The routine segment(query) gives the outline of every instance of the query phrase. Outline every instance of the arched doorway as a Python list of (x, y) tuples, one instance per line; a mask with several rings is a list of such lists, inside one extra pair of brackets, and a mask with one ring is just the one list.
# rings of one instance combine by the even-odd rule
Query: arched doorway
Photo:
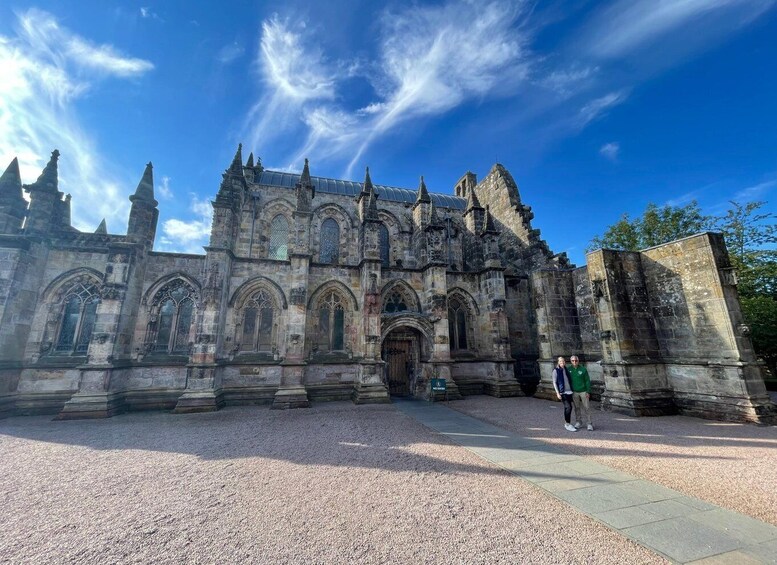
[(384, 325), (384, 337), (382, 343), (381, 357), (385, 363), (385, 381), (390, 394), (394, 396), (415, 396), (421, 393), (417, 388), (422, 363), (428, 360), (431, 354), (429, 342), (421, 324), (409, 315), (407, 320), (396, 317)]

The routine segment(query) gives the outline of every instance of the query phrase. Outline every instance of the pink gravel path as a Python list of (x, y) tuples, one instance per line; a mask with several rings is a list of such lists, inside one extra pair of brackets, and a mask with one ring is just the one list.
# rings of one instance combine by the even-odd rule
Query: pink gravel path
[[(666, 561), (534, 487), (430, 431), (389, 406), (355, 406), (349, 403), (332, 403), (294, 411), (272, 411), (265, 407), (228, 408), (213, 414), (133, 413), (99, 421), (54, 422), (44, 416), (0, 420), (0, 562), (15, 563), (432, 563), (662, 563)], [(490, 399), (507, 413), (520, 407), (516, 402)], [(487, 406), (479, 398), (460, 403), (461, 408)]]

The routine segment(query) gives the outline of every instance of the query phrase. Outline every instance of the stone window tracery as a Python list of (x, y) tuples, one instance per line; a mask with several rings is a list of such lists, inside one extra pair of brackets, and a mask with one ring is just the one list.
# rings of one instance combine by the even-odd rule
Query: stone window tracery
[(457, 297), (449, 297), (448, 306), (449, 340), (451, 351), (464, 351), (468, 350), (468, 321), (469, 313), (464, 303)]
[(390, 267), (390, 239), (387, 227), (381, 223), (379, 227), (379, 245), (381, 262), (383, 267)]
[(156, 294), (152, 303), (153, 312), (149, 328), (150, 337), (149, 341), (153, 344), (152, 350), (156, 352), (175, 354), (188, 353), (192, 324), (194, 320), (195, 300), (196, 293), (192, 287), (182, 279), (175, 279), (162, 287)]
[(288, 260), (289, 222), (283, 214), (278, 214), (272, 219), (270, 227), (269, 250), (269, 259)]
[(342, 299), (338, 293), (334, 291), (328, 291), (319, 303), (318, 312), (318, 321), (317, 342), (318, 352), (323, 353), (341, 351), (345, 349), (344, 344), (345, 330), (345, 311)]
[(339, 260), (340, 234), (340, 227), (336, 220), (329, 218), (322, 223), (320, 234), (320, 262), (323, 263), (337, 264)]
[(71, 353), (78, 354), (85, 354), (95, 325), (96, 311), (99, 300), (99, 294), (95, 285), (87, 282), (76, 282), (64, 295), (62, 299), (62, 315), (58, 333), (54, 348), (54, 353), (65, 354)]
[(268, 292), (264, 290), (258, 290), (246, 301), (243, 311), (242, 329), (240, 343), (240, 352), (272, 352), (277, 334), (277, 329), (275, 323), (277, 319), (277, 309), (274, 302)]
[(409, 310), (408, 306), (403, 295), (398, 291), (392, 291), (386, 298), (384, 302), (384, 312), (390, 314), (404, 312)]

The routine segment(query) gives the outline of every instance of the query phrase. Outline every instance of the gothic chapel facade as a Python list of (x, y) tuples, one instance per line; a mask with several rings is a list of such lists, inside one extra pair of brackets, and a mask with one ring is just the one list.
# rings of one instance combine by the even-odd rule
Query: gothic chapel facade
[(210, 240), (203, 256), (153, 251), (158, 215), (150, 162), (133, 196), (127, 234), (108, 234), (103, 222), (94, 233), (79, 232), (70, 225), (70, 197), (58, 191), (57, 150), (36, 182), (23, 186), (15, 159), (0, 178), (0, 415), (52, 413), (61, 418), (108, 417), (125, 410), (173, 409), (177, 412), (207, 411), (234, 404), (269, 404), (276, 408), (304, 407), (317, 400), (350, 399), (357, 403), (389, 402), (394, 395), (429, 399), (431, 378), (445, 379), (449, 400), (472, 394), (516, 396), (541, 377), (537, 395), (550, 396), (549, 375), (555, 356), (577, 354), (586, 361), (603, 408), (633, 414), (656, 415), (680, 412), (704, 417), (763, 422), (775, 417), (739, 309), (735, 279), (720, 235), (707, 233), (640, 252), (597, 251), (588, 255), (588, 267), (574, 268), (563, 254), (555, 256), (531, 225), (532, 209), (522, 203), (512, 175), (498, 163), (481, 182), (469, 171), (457, 183), (453, 195), (429, 193), (422, 177), (417, 191), (373, 184), (368, 169), (363, 183), (312, 177), (307, 160), (301, 175), (266, 170), (250, 155), (245, 165), (239, 147), (212, 203), (214, 210)]

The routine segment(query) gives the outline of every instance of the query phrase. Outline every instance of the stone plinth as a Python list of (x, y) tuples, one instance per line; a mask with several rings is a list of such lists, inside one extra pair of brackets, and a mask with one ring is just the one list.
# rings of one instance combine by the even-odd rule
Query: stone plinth
[(622, 363), (603, 363), (603, 371), (605, 382), (604, 391), (601, 396), (601, 409), (621, 413), (632, 416), (656, 416), (676, 414), (678, 410), (673, 399), (672, 389), (665, 387), (666, 378), (664, 365), (653, 363)]
[(301, 408), (310, 407), (310, 402), (303, 381), (305, 368), (305, 364), (288, 364), (283, 366), (282, 371), (281, 385), (275, 394), (273, 401), (272, 409), (280, 409)]
[(359, 366), (359, 375), (352, 394), (352, 399), (355, 404), (365, 404), (386, 403), (390, 403), (390, 397), (387, 388), (382, 378), (384, 362), (373, 362), (371, 363), (364, 363)]
[(110, 392), (88, 392), (84, 393), (77, 393), (66, 403), (56, 418), (58, 420), (108, 418), (123, 411), (123, 401), (120, 393)]

